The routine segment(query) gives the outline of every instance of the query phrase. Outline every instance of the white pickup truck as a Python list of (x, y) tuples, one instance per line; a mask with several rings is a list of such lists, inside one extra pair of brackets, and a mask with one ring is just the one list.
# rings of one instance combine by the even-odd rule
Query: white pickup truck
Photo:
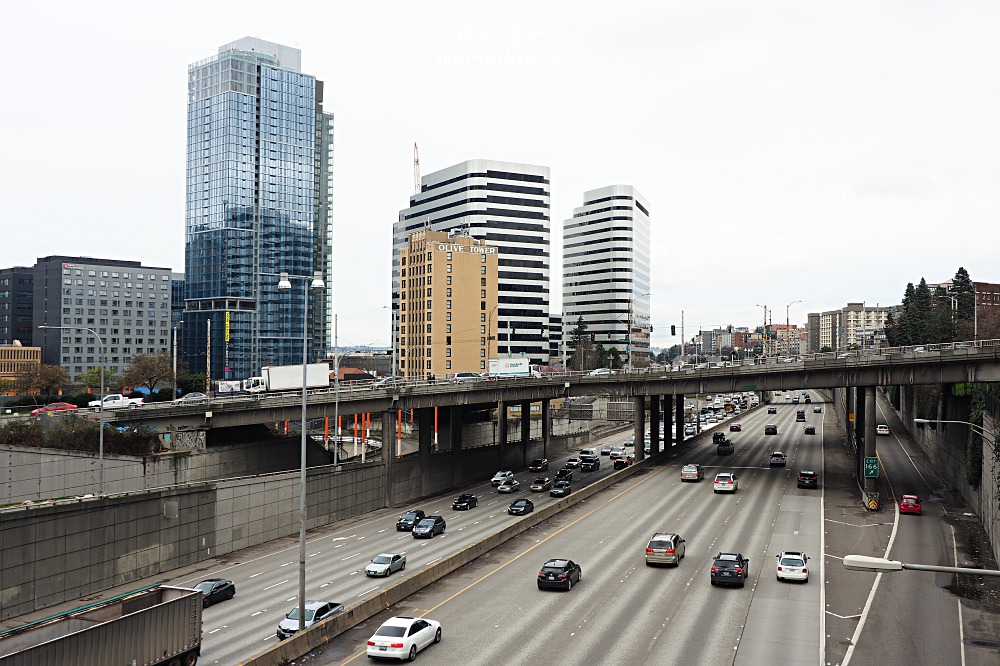
[[(121, 394), (112, 394), (104, 397), (103, 402), (103, 410), (118, 409), (123, 409), (125, 408), (132, 409), (141, 407), (144, 403), (144, 398), (130, 398)], [(99, 399), (88, 403), (88, 407), (93, 408), (100, 408), (102, 403)]]

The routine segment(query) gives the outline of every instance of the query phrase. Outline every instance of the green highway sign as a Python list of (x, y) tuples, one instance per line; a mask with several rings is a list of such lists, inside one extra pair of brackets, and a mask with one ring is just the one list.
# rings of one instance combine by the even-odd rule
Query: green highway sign
[(877, 478), (879, 475), (879, 465), (877, 457), (864, 457), (864, 476), (867, 478), (872, 477)]
[(743, 385), (741, 388), (742, 391), (756, 390), (758, 386), (754, 385)]

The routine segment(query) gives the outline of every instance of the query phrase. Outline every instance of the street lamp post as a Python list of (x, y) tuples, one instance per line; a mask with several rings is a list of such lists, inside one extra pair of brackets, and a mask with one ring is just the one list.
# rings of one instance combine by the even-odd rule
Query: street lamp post
[(756, 307), (762, 307), (764, 311), (763, 328), (762, 350), (762, 354), (766, 361), (767, 351), (767, 343), (768, 339), (767, 332), (767, 305), (755, 304)]
[(491, 341), (494, 339), (492, 335), (492, 316), (499, 306), (497, 303), (490, 311), (487, 317), (488, 330), (487, 339), (487, 364), (489, 363), (489, 359), (492, 358), (491, 346)]
[(795, 300), (790, 303), (786, 305), (786, 330), (785, 328), (786, 336), (786, 356), (791, 357), (790, 338), (790, 322), (789, 313), (791, 304), (801, 303), (801, 300)]
[(390, 309), (391, 315), (391, 360), (392, 366), (390, 376), (395, 377), (397, 374), (397, 342), (398, 332), (397, 334), (398, 319), (397, 310), (391, 305), (381, 307), (384, 309)]
[(298, 611), (299, 631), (305, 630), (306, 533), (306, 521), (307, 517), (306, 502), (307, 418), (307, 404), (308, 392), (307, 388), (308, 344), (309, 339), (308, 314), (309, 295), (310, 289), (317, 293), (326, 288), (321, 273), (317, 272), (312, 278), (304, 276), (291, 276), (287, 273), (281, 273), (277, 287), (279, 291), (290, 291), (292, 287), (290, 279), (303, 279), (304, 286), (302, 367), (301, 424), (300, 468), (300, 498), (299, 569), (299, 606)]
[(104, 403), (104, 369), (105, 347), (102, 339), (94, 329), (71, 326), (56, 326), (40, 325), (38, 329), (49, 330), (56, 330), (61, 329), (86, 331), (92, 334), (98, 341), (101, 349), (99, 370), (100, 376), (99, 428), (99, 496), (104, 496), (104, 424), (103, 419)]
[(958, 420), (949, 420), (929, 419), (915, 418), (912, 422), (916, 425), (926, 425), (931, 423), (956, 424), (965, 425), (981, 436), (990, 446), (995, 456), (1000, 456), (1000, 449), (998, 449), (995, 432), (991, 432), (979, 425), (971, 422)]
[(909, 563), (883, 558), (851, 554), (845, 556), (843, 560), (844, 568), (848, 570), (879, 573), (886, 572), (895, 572), (903, 570), (912, 570), (959, 574), (995, 576), (1000, 576), (1000, 570), (996, 570)]

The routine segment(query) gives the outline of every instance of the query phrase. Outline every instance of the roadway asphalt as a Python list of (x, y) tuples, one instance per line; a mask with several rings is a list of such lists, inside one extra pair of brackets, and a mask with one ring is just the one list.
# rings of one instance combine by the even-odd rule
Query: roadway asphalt
[[(430, 663), (492, 664), (497, 663), (626, 664), (661, 663), (818, 664), (824, 646), (822, 603), (822, 490), (797, 489), (796, 478), (798, 468), (822, 469), (822, 414), (809, 413), (809, 423), (819, 426), (817, 435), (808, 436), (794, 419), (797, 407), (781, 404), (775, 416), (759, 410), (742, 418), (743, 431), (729, 434), (737, 449), (734, 456), (718, 457), (709, 438), (671, 450), (672, 456), (646, 473), (635, 475), (544, 523), (344, 635), (302, 663), (339, 664), (361, 659), (364, 643), (387, 614), (422, 614), (443, 622), (445, 639), (424, 655)], [(585, 579), (569, 592), (543, 592), (532, 585), (541, 564), (549, 557), (568, 557), (582, 564)], [(750, 558), (750, 577), (744, 589), (711, 587), (708, 573), (715, 553), (737, 550)], [(677, 568), (646, 567), (643, 556), (647, 538), (657, 531), (677, 531), (686, 541), (686, 557)], [(775, 555), (786, 549), (804, 550), (816, 558), (810, 583), (778, 582), (775, 577)], [(734, 471), (740, 479), (736, 495), (713, 494), (711, 479), (717, 471)], [(708, 478), (700, 483), (681, 483), (678, 470), (683, 461), (705, 464)], [(778, 448), (790, 457), (787, 468), (769, 468), (768, 454)], [(779, 436), (762, 436), (765, 422), (779, 425)]]

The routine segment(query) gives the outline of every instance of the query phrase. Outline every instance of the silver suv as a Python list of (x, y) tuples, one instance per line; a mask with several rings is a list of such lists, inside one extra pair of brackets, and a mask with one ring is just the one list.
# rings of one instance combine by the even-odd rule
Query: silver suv
[(655, 564), (669, 564), (677, 566), (685, 554), (685, 540), (677, 534), (671, 533), (655, 533), (650, 539), (645, 550), (645, 562), (647, 566)]

